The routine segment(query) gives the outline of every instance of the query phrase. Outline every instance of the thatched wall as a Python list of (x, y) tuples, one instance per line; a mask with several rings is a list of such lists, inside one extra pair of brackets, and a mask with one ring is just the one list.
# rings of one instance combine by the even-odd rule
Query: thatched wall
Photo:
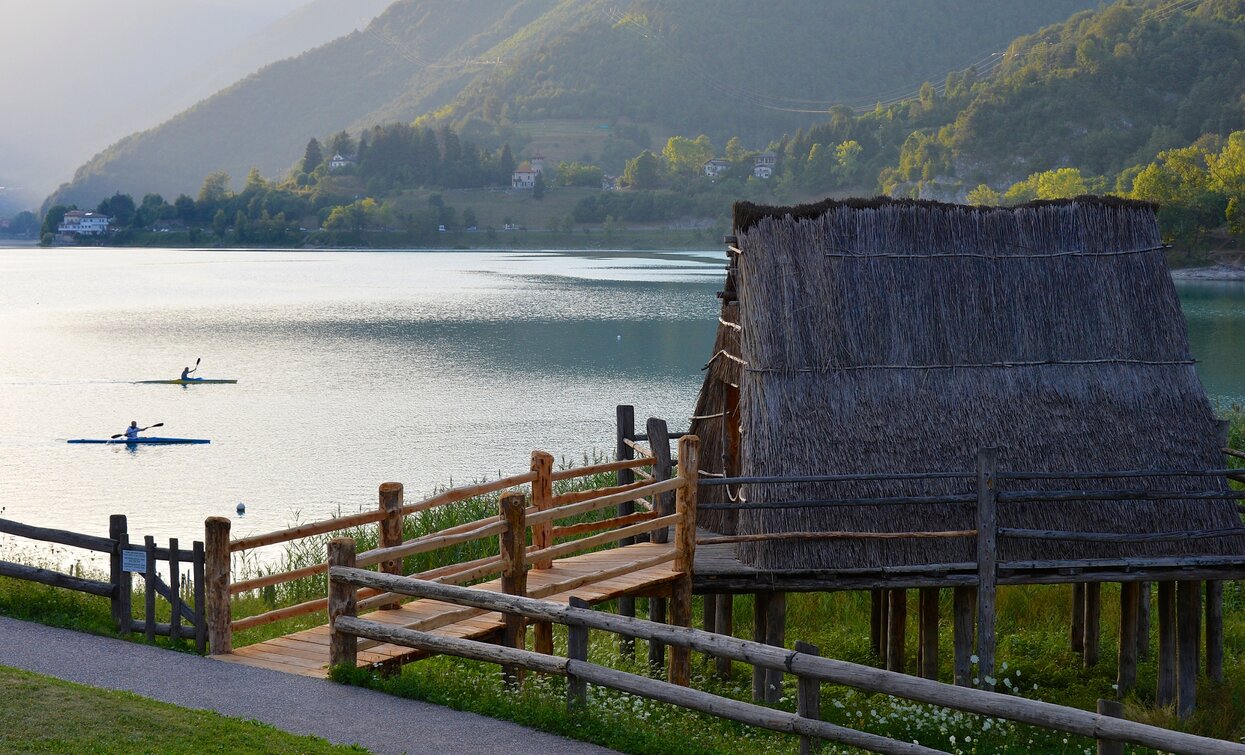
[[(732, 389), (738, 390), (742, 366), (737, 359), (729, 358), (740, 353), (740, 335), (733, 266), (722, 291), (723, 304), (719, 318), (719, 326), (711, 357), (705, 367), (705, 378), (691, 419), (690, 432), (698, 436), (700, 441), (699, 456), (701, 472), (708, 476), (723, 476), (727, 472), (725, 459), (728, 443), (725, 430), (728, 395)], [(733, 512), (706, 510), (698, 516), (698, 525), (721, 533), (735, 533), (737, 515)], [(698, 501), (706, 504), (731, 502), (737, 498), (735, 488), (719, 487), (702, 487)]]
[[(1012, 208), (980, 208), (884, 200), (832, 203), (792, 210), (737, 206), (739, 355), (748, 365), (739, 373), (743, 474), (779, 475), (973, 470), (978, 447), (997, 446), (1002, 470), (1076, 472), (1137, 469), (1209, 469), (1220, 465), (1213, 415), (1190, 356), (1182, 313), (1162, 253), (1152, 205), (1085, 199)], [(1232, 503), (1118, 501), (1101, 503), (1003, 505), (999, 526), (1089, 531), (1130, 532), (1239, 526)], [(739, 546), (744, 561), (766, 568), (841, 568), (976, 560), (973, 541), (762, 542)], [(818, 530), (899, 531), (973, 528), (972, 505), (747, 510), (739, 514), (740, 533)], [(1003, 559), (1237, 553), (1245, 546), (1239, 537), (1168, 543), (1118, 545), (1002, 540)], [(748, 502), (970, 492), (968, 483), (916, 483), (749, 486)], [(1174, 478), (1150, 484), (1176, 490), (1216, 490), (1220, 480)], [(710, 381), (697, 413), (713, 413)], [(1069, 482), (1025, 483), (1024, 488), (1068, 488)], [(1120, 488), (1120, 481), (1083, 487)]]

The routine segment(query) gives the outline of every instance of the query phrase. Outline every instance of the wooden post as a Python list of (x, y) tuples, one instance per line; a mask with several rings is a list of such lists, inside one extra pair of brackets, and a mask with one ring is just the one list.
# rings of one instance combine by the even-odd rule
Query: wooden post
[[(509, 595), (526, 596), (526, 549), (525, 498), (521, 493), (511, 492), (503, 495), (500, 501), (500, 514), (506, 529), (499, 535), (501, 556), (503, 560), (502, 592)], [(524, 650), (526, 643), (525, 617), (513, 614), (504, 614), (503, 646)], [(519, 665), (503, 664), (503, 675), (508, 685), (515, 686), (523, 680), (523, 670)]]
[(1158, 584), (1157, 597), (1158, 619), (1158, 652), (1155, 702), (1157, 706), (1164, 707), (1172, 704), (1175, 698), (1175, 683), (1177, 659), (1175, 582), (1161, 580)]
[(1207, 580), (1206, 585), (1206, 630), (1205, 634), (1206, 652), (1206, 675), (1215, 682), (1224, 682), (1223, 654), (1224, 650), (1223, 612), (1223, 583), (1218, 580)]
[(158, 577), (157, 570), (156, 549), (154, 537), (149, 535), (144, 538), (146, 557), (146, 568), (144, 573), (145, 617), (145, 635), (147, 643), (154, 643), (156, 634), (156, 593), (155, 584)]
[(1090, 668), (1096, 665), (1100, 656), (1101, 620), (1101, 584), (1096, 582), (1085, 583), (1084, 599), (1083, 664), (1084, 668)]
[[(1123, 704), (1118, 701), (1099, 699), (1097, 703), (1097, 713), (1104, 716), (1119, 718), (1124, 718)], [(1097, 755), (1124, 755), (1125, 750), (1123, 742), (1117, 740), (1097, 739)]]
[[(531, 500), (533, 507), (539, 511), (543, 511), (553, 508), (553, 487), (552, 476), (554, 459), (551, 454), (541, 451), (532, 451), (530, 470), (537, 476), (531, 485)], [(551, 655), (553, 651), (553, 625), (549, 622), (534, 622), (534, 648), (536, 652)], [(552, 522), (546, 521), (532, 526), (532, 543), (538, 550), (553, 546)], [(553, 558), (543, 558), (532, 565), (534, 569), (543, 570), (551, 569), (553, 565)]]
[(1077, 582), (1072, 585), (1072, 612), (1070, 630), (1070, 645), (1073, 652), (1079, 654), (1083, 653), (1084, 647), (1085, 592), (1085, 583)]
[(110, 580), (113, 590), (110, 602), (111, 612), (113, 623), (117, 628), (118, 632), (122, 632), (122, 588), (123, 576), (121, 555), (122, 547), (122, 536), (126, 534), (128, 529), (126, 515), (111, 515), (109, 522), (109, 537), (113, 542), (113, 547), (110, 556)]
[[(646, 431), (650, 447), (655, 458), (652, 470), (654, 481), (668, 481), (672, 475), (672, 466), (667, 425), (665, 421), (658, 418), (649, 418), (646, 424)], [(664, 666), (666, 651), (664, 643), (653, 640), (649, 642), (649, 666), (658, 671)], [(649, 602), (650, 620), (665, 623), (667, 614), (667, 599), (663, 597), (650, 597)], [(674, 514), (675, 503), (670, 492), (654, 496), (654, 510), (662, 516)], [(656, 543), (669, 543), (670, 532), (664, 528), (650, 533), (650, 541)]]
[(967, 687), (971, 686), (972, 676), (972, 657), (974, 633), (974, 609), (976, 602), (975, 587), (958, 586), (953, 589), (953, 625), (954, 667), (953, 680), (956, 685)]
[[(588, 661), (589, 631), (587, 625), (568, 624), (568, 649), (567, 656), (569, 660)], [(567, 677), (567, 706), (570, 711), (581, 710), (586, 706), (587, 690), (587, 685), (586, 681), (572, 674)], [(570, 596), (568, 603), (571, 608), (588, 610), (591, 606), (581, 598)]]
[(881, 659), (883, 651), (882, 643), (883, 631), (883, 610), (884, 594), (882, 590), (877, 588), (870, 590), (870, 633), (871, 647), (874, 657)]
[(717, 633), (716, 623), (717, 619), (716, 605), (720, 595), (713, 593), (707, 593), (702, 596), (702, 630), (711, 633)]
[(889, 613), (890, 608), (889, 601), (889, 590), (882, 588), (879, 592), (880, 609), (879, 614), (879, 631), (880, 629), (879, 641), (880, 647), (878, 655), (878, 662), (881, 667), (886, 668), (889, 643), (888, 633), (890, 624)]
[[(767, 605), (766, 630), (766, 644), (776, 647), (785, 647), (786, 603), (786, 594), (782, 592), (772, 593)], [(784, 673), (778, 669), (767, 669), (765, 676), (765, 703), (776, 704), (782, 696)]]
[(977, 654), (979, 658), (979, 673), (982, 689), (993, 691), (993, 686), (987, 680), (994, 677), (997, 534), (996, 502), (997, 488), (995, 476), (998, 448), (981, 448), (978, 453), (977, 496), (977, 549), (978, 569)]
[(232, 652), (232, 637), (230, 595), (230, 559), (229, 542), (230, 520), (222, 517), (209, 517), (205, 522), (205, 593), (207, 612), (208, 638), (211, 655), (227, 654)]
[[(753, 624), (752, 641), (763, 644), (766, 640), (766, 625), (768, 613), (768, 604), (772, 594), (759, 592), (753, 595)], [(766, 678), (765, 669), (755, 664), (752, 668), (752, 694), (753, 702), (764, 702)]]
[(208, 641), (206, 599), (206, 585), (204, 564), (205, 560), (205, 547), (203, 542), (195, 541), (193, 545), (194, 562), (193, 567), (193, 590), (195, 625), (195, 638), (196, 652), (201, 655), (207, 653)]
[[(330, 666), (334, 667), (344, 665), (351, 667), (357, 666), (357, 636), (336, 630), (336, 620), (342, 616), (355, 617), (357, 612), (356, 591), (353, 586), (345, 582), (330, 579), (328, 588), (328, 616), (330, 639)], [(328, 544), (327, 560), (330, 568), (334, 566), (355, 567), (356, 545), (354, 538), (343, 537), (330, 540)]]
[[(616, 410), (616, 447), (615, 458), (620, 461), (634, 459), (634, 450), (624, 441), (633, 439), (635, 435), (634, 418), (634, 407), (629, 405), (617, 405)], [(635, 651), (635, 639), (620, 634), (618, 638), (620, 654), (626, 659), (634, 659)], [(631, 596), (621, 596), (618, 601), (618, 611), (621, 616), (635, 617), (635, 598)], [(632, 484), (636, 480), (632, 469), (624, 469), (617, 472), (618, 485)], [(619, 516), (626, 516), (635, 512), (635, 503), (625, 502), (618, 506)], [(620, 547), (633, 544), (636, 538), (630, 537), (619, 541)]]
[(1150, 656), (1151, 614), (1151, 583), (1147, 581), (1139, 584), (1137, 635), (1138, 646), (1137, 655), (1139, 660), (1148, 660)]
[(182, 620), (181, 614), (182, 608), (180, 573), (179, 542), (174, 538), (169, 540), (169, 579), (168, 583), (171, 609), (170, 632), (169, 636), (172, 641), (176, 641), (181, 638)]
[(920, 643), (920, 676), (929, 679), (938, 680), (939, 633), (939, 605), (940, 589), (934, 588), (921, 588)]
[[(666, 645), (661, 641), (651, 638), (648, 643), (648, 665), (651, 671), (655, 673), (665, 668), (666, 656)], [(649, 620), (658, 623), (667, 623), (667, 600), (664, 598), (650, 597), (648, 601), (649, 611)]]
[(1120, 625), (1117, 661), (1117, 685), (1119, 696), (1123, 697), (1135, 687), (1137, 670), (1137, 626), (1140, 585), (1136, 582), (1126, 582), (1121, 584), (1120, 603)]
[(1194, 711), (1196, 700), (1196, 683), (1199, 666), (1198, 654), (1201, 582), (1195, 581), (1178, 581), (1177, 586), (1177, 663), (1176, 704), (1178, 716), (1183, 719), (1189, 717)]
[[(392, 547), (401, 545), (404, 540), (402, 507), (404, 503), (404, 489), (401, 482), (388, 482), (380, 484), (378, 494), (380, 510), (386, 515), (379, 523), (379, 547)], [(400, 576), (404, 575), (402, 559), (398, 558), (382, 562), (379, 566), (379, 572)], [(400, 600), (380, 606), (381, 610), (395, 610), (401, 607)]]
[[(674, 567), (681, 575), (672, 586), (672, 625), (690, 627), (692, 622), (692, 588), (696, 541), (697, 495), (699, 480), (699, 438), (694, 435), (685, 435), (679, 439), (678, 454), (678, 476), (684, 483), (676, 490), (676, 510), (678, 517), (675, 527), (675, 544), (676, 554)], [(687, 687), (690, 683), (690, 651), (684, 647), (669, 646), (669, 682)]]
[[(717, 632), (728, 637), (733, 636), (734, 632), (733, 601), (734, 595), (730, 593), (725, 593), (718, 596), (716, 603), (716, 618), (715, 623)], [(723, 679), (729, 679), (732, 671), (732, 663), (730, 658), (719, 656), (716, 660), (716, 670), (719, 677)]]
[(907, 591), (903, 589), (888, 589), (889, 601), (887, 639), (888, 643), (886, 668), (891, 671), (904, 672), (906, 654)]
[[(797, 684), (797, 712), (800, 717), (820, 720), (820, 684), (819, 680), (802, 677), (798, 677)], [(810, 755), (820, 750), (821, 744), (820, 740), (806, 736), (800, 736), (800, 755)], [(804, 655), (819, 656), (819, 649), (815, 646), (798, 640), (793, 647), (796, 652)]]

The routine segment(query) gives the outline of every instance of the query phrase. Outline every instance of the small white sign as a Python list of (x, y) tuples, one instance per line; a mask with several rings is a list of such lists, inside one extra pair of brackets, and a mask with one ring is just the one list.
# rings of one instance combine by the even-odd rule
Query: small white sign
[(141, 572), (145, 573), (147, 570), (147, 555), (146, 551), (140, 550), (123, 550), (122, 555), (122, 570), (130, 572)]

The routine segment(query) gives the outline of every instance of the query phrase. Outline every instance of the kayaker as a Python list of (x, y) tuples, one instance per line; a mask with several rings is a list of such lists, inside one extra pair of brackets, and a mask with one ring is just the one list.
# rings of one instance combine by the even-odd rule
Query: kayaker
[(192, 373), (197, 370), (197, 365), (194, 371), (188, 367), (184, 367), (180, 377), (181, 380), (189, 380)]
[(138, 438), (140, 430), (137, 425), (137, 421), (132, 421), (129, 427), (127, 427), (124, 434), (127, 441), (132, 441)]

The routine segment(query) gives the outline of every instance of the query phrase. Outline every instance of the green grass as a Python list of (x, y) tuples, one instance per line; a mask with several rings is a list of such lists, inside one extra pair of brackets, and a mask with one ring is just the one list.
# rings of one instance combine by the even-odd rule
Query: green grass
[(96, 689), (6, 667), (0, 666), (0, 698), (21, 703), (0, 705), (0, 751), (38, 753), (114, 753), (129, 755), (137, 753), (318, 753), (368, 752), (360, 747), (333, 745), (317, 737), (293, 735), (257, 722), (230, 718), (211, 712), (186, 709), (123, 692)]

